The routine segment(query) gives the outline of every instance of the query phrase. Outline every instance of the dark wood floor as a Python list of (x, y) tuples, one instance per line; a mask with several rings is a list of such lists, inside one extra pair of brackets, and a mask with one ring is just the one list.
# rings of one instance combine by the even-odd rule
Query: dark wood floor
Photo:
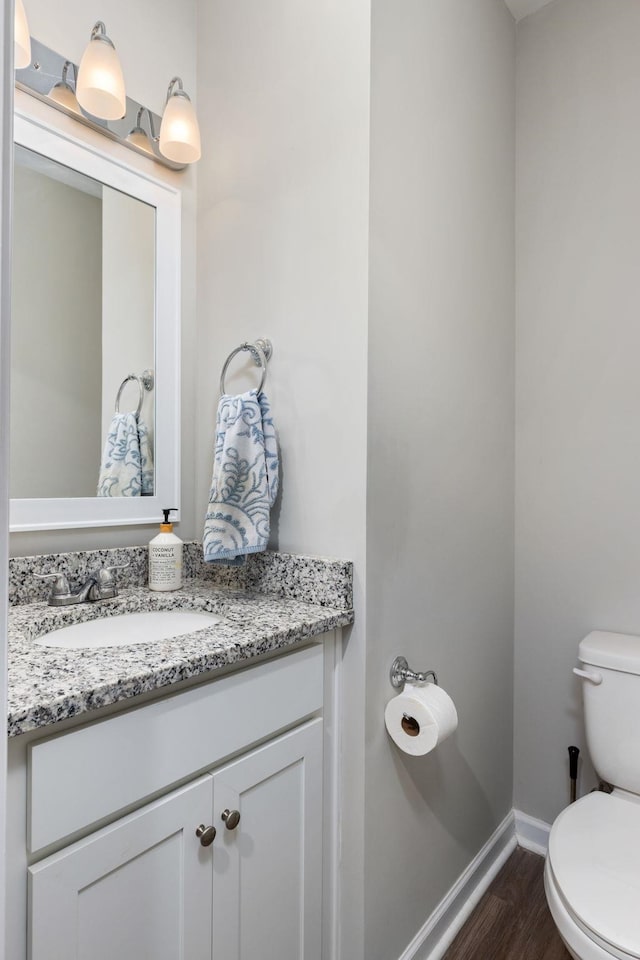
[(572, 960), (557, 932), (547, 906), (543, 885), (544, 858), (518, 848), (495, 879), (445, 955), (443, 960)]

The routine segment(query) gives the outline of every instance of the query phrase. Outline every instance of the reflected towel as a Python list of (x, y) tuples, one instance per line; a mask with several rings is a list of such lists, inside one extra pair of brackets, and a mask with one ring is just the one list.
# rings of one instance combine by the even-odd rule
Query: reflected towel
[(142, 496), (154, 496), (154, 470), (152, 450), (148, 427), (142, 419), (138, 417), (137, 424), (138, 437), (141, 461), (141, 486)]
[(223, 395), (220, 400), (217, 415), (213, 476), (208, 510), (205, 521), (203, 544), (205, 561), (232, 564), (243, 563), (247, 554), (264, 551), (268, 543), (270, 528), (270, 511), (277, 495), (279, 465), (275, 430), (266, 395), (253, 390), (237, 396)]
[(153, 495), (153, 462), (148, 429), (143, 421), (137, 419), (135, 413), (116, 413), (112, 419), (104, 448), (97, 491), (98, 497), (128, 497)]

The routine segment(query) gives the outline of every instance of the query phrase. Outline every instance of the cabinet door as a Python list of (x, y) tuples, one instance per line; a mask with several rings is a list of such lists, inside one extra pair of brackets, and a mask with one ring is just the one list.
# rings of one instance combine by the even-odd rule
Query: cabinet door
[(203, 847), (194, 832), (200, 824), (210, 825), (212, 798), (211, 776), (206, 776), (29, 868), (30, 905), (30, 960), (210, 960), (211, 954), (212, 846)]
[[(321, 960), (322, 877), (322, 722), (319, 718), (264, 746), (214, 773), (214, 824), (219, 829), (214, 845), (213, 960)], [(240, 812), (240, 822), (230, 830), (221, 817), (225, 810)]]

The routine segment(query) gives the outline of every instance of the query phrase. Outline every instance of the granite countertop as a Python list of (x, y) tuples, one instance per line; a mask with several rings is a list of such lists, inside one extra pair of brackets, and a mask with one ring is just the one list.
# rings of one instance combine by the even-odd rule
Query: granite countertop
[[(187, 580), (181, 590), (169, 593), (155, 593), (136, 585), (122, 590), (116, 599), (65, 607), (52, 607), (41, 601), (21, 604), (12, 608), (9, 615), (8, 736), (14, 736), (160, 688), (277, 650), (284, 650), (311, 637), (353, 622), (353, 610), (268, 594), (213, 586), (210, 580), (195, 578)], [(222, 622), (171, 640), (117, 647), (67, 650), (33, 643), (35, 638), (54, 629), (82, 621), (138, 611), (181, 609), (215, 613), (224, 618)]]

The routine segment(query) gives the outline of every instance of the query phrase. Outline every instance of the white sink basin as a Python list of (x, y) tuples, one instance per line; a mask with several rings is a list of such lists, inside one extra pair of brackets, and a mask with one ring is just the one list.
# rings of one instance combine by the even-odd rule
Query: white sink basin
[(184, 635), (222, 622), (223, 618), (215, 614), (180, 610), (168, 610), (131, 613), (81, 622), (52, 631), (35, 639), (35, 643), (47, 646), (69, 649), (81, 649), (119, 646), (155, 642)]

